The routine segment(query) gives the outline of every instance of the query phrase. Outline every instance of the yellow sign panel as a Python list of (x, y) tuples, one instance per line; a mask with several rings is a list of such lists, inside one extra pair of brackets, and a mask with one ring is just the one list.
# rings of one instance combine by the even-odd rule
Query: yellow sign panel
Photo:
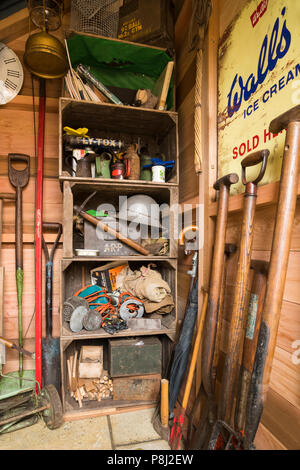
[[(218, 113), (218, 156), (219, 176), (234, 172), (241, 176), (241, 160), (255, 150), (270, 149), (270, 155), (266, 173), (261, 185), (279, 180), (285, 136), (285, 131), (277, 135), (272, 135), (269, 131), (270, 122), (279, 115), (300, 103), (300, 0), (250, 0), (237, 18), (224, 34), (219, 47), (219, 90)], [(232, 193), (241, 193), (244, 189), (240, 182), (232, 188)], [(250, 178), (256, 176), (260, 169), (254, 168), (247, 172)]]

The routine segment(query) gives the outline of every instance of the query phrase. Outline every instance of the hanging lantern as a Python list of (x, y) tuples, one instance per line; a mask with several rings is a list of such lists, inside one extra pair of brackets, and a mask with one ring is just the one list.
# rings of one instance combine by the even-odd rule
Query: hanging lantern
[(24, 64), (31, 73), (41, 78), (50, 79), (61, 78), (67, 73), (68, 67), (66, 52), (64, 47), (60, 40), (48, 33), (49, 30), (56, 30), (62, 25), (63, 1), (57, 0), (28, 0), (29, 15), (33, 23), (43, 31), (30, 35), (27, 40), (24, 57)]
[(59, 29), (62, 23), (63, 9), (64, 5), (63, 0), (28, 0), (28, 6), (30, 18), (34, 25), (41, 29), (45, 29), (47, 31), (54, 31)]

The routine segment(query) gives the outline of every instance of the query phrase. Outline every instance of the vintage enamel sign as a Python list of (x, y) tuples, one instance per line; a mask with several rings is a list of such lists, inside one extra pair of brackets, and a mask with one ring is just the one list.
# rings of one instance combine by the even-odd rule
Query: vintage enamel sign
[[(241, 175), (241, 161), (248, 153), (266, 148), (270, 150), (269, 162), (265, 176), (261, 184), (265, 184), (279, 180), (281, 168), (285, 134), (273, 135), (269, 132), (269, 124), (277, 116), (300, 103), (300, 2), (292, 0), (250, 0), (226, 31), (220, 42), (219, 55), (218, 137), (218, 161), (219, 177), (231, 172)], [(234, 194), (244, 191), (240, 182), (231, 189)], [(255, 176), (258, 170), (250, 168), (249, 177)]]

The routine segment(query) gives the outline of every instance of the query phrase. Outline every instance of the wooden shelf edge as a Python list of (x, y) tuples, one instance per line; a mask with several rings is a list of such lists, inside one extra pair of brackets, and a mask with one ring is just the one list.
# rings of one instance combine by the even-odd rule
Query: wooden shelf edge
[(68, 262), (68, 263), (73, 262), (89, 262), (87, 261), (96, 262), (100, 262), (123, 261), (133, 261), (131, 262), (138, 261), (175, 261), (179, 258), (176, 256), (159, 256), (151, 255), (147, 256), (137, 255), (138, 256), (131, 255), (133, 256), (126, 255), (128, 256), (102, 257), (97, 257), (93, 256), (87, 257), (80, 257), (76, 256), (72, 257), (63, 257), (62, 260)]
[(150, 187), (157, 188), (162, 188), (169, 187), (167, 188), (179, 187), (179, 183), (168, 182), (162, 183), (158, 183), (150, 181), (136, 180), (118, 180), (110, 178), (85, 178), (60, 175), (58, 180), (62, 182), (67, 181), (71, 182), (73, 187), (79, 185), (102, 185), (107, 184), (113, 186), (121, 185), (125, 187), (127, 186), (131, 187), (132, 185), (136, 187), (142, 186), (145, 190)]
[(166, 335), (174, 339), (176, 333), (176, 329), (168, 328), (161, 328), (159, 331), (158, 329), (152, 330), (132, 330), (126, 329), (114, 334), (109, 334), (104, 331), (99, 333), (95, 332), (91, 332), (85, 331), (80, 335), (80, 334), (70, 332), (67, 336), (66, 334), (61, 334), (60, 339), (61, 343), (65, 342), (81, 340), (92, 339), (105, 339), (118, 338), (132, 336), (141, 336), (162, 335)]
[(133, 112), (137, 112), (137, 110), (141, 110), (141, 111), (149, 113), (167, 115), (173, 119), (177, 119), (178, 117), (178, 113), (174, 111), (162, 110), (145, 108), (141, 107), (137, 107), (125, 105), (120, 105), (112, 103), (100, 103), (92, 101), (86, 100), (77, 100), (72, 98), (66, 97), (59, 97), (59, 102), (62, 103), (63, 101), (67, 101), (77, 103), (81, 103), (88, 104), (100, 107), (101, 107), (124, 108), (129, 110), (133, 110)]
[(63, 421), (71, 421), (84, 419), (115, 414), (125, 413), (134, 411), (154, 408), (156, 407), (156, 403), (146, 405), (138, 405), (122, 407), (112, 407), (110, 406), (106, 408), (98, 409), (94, 409), (88, 410), (80, 409), (72, 411), (66, 411), (63, 415)]
[[(258, 188), (257, 203), (257, 207), (263, 207), (271, 205), (276, 204), (278, 200), (279, 188), (279, 182), (273, 182)], [(243, 210), (243, 204), (244, 194), (240, 194), (229, 197), (229, 207), (228, 209), (229, 213), (239, 212)], [(212, 202), (209, 206), (209, 217), (216, 217), (218, 208), (218, 202)], [(300, 195), (300, 182), (299, 180), (297, 194)]]

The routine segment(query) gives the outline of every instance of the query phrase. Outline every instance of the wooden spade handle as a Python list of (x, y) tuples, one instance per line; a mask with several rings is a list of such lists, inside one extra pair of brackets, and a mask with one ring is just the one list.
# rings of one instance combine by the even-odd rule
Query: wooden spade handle
[(257, 178), (252, 182), (256, 186), (263, 178), (265, 174), (268, 158), (269, 154), (270, 154), (269, 150), (263, 150), (261, 151), (255, 152), (247, 156), (247, 157), (243, 159), (241, 163), (242, 169), (242, 181), (245, 186), (248, 182), (246, 176), (246, 168), (249, 167), (255, 166), (260, 163), (262, 163), (261, 169), (259, 174)]
[(274, 134), (277, 134), (288, 127), (289, 123), (294, 122), (300, 122), (300, 105), (298, 105), (274, 119), (271, 123), (269, 127), (270, 131)]
[(214, 189), (219, 190), (218, 213), (216, 223), (214, 249), (211, 268), (209, 294), (208, 303), (204, 327), (203, 341), (201, 363), (203, 387), (208, 398), (209, 406), (209, 421), (213, 423), (216, 418), (216, 403), (213, 383), (211, 373), (213, 365), (213, 361), (220, 304), (219, 305), (222, 283), (224, 260), (224, 256), (229, 199), (230, 185), (238, 182), (239, 178), (237, 174), (229, 174), (215, 182)]
[(233, 173), (225, 176), (216, 181), (213, 187), (214, 187), (215, 190), (220, 190), (221, 186), (225, 186), (229, 187), (233, 184), (236, 184), (239, 180), (239, 178), (237, 174)]
[(150, 251), (141, 246), (141, 245), (126, 237), (119, 232), (110, 227), (95, 217), (92, 216), (83, 211), (79, 211), (79, 208), (75, 205), (73, 210), (86, 220), (96, 226), (100, 227), (103, 231), (108, 233), (123, 242), (127, 245), (134, 249), (138, 252), (147, 257), (150, 253)]
[(262, 162), (263, 162), (264, 159), (266, 154), (270, 155), (268, 150), (263, 150), (261, 151), (254, 152), (250, 154), (242, 160), (241, 164), (243, 168), (254, 166)]

